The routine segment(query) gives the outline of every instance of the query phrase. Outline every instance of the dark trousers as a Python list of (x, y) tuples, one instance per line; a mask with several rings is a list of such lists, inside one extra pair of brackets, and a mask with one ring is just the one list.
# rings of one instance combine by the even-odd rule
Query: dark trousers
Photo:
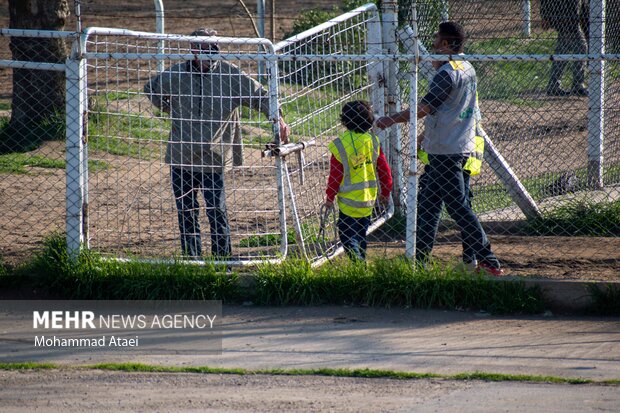
[[(463, 249), (463, 262), (468, 263), (475, 262), (477, 259), (475, 253), (470, 245), (465, 244), (464, 240), (466, 236), (461, 232), (462, 245)], [(471, 176), (469, 172), (464, 170), (463, 173), (463, 178), (465, 190), (467, 195), (466, 199), (470, 208), (472, 207), (471, 200), (473, 196), (470, 185)]]
[(469, 195), (468, 184), (466, 188), (463, 167), (468, 157), (464, 155), (429, 155), (430, 164), (425, 167), (425, 172), (421, 178), (418, 199), (418, 208), (416, 258), (420, 260), (427, 259), (432, 250), (438, 227), (441, 212), (444, 203), (451, 218), (455, 220), (461, 232), (464, 249), (464, 254), (473, 255), (480, 261), (495, 267), (500, 268), (500, 263), (492, 252), (490, 243), (478, 219), (472, 210)]
[(366, 256), (367, 243), (366, 240), (366, 233), (370, 225), (370, 217), (355, 218), (344, 214), (340, 211), (339, 216), (338, 225), (339, 237), (346, 253), (351, 260), (365, 260)]
[(199, 217), (200, 204), (198, 200), (201, 193), (204, 198), (206, 206), (206, 214), (210, 225), (211, 249), (212, 255), (218, 257), (230, 257), (231, 251), (230, 232), (225, 205), (224, 182), (222, 173), (208, 173), (190, 169), (172, 166), (171, 171), (171, 177), (173, 192), (175, 197), (178, 214), (179, 229), (181, 236), (181, 249), (183, 255), (198, 258), (202, 257), (202, 250)]
[[(557, 43), (555, 51), (556, 54), (587, 54), (587, 44), (586, 37), (579, 24), (579, 20), (571, 19), (564, 24), (558, 27), (558, 34)], [(573, 80), (573, 88), (584, 87), (586, 62), (582, 61), (570, 62), (572, 66)], [(552, 88), (559, 85), (566, 67), (569, 62), (563, 61), (553, 61), (552, 66), (549, 87)]]

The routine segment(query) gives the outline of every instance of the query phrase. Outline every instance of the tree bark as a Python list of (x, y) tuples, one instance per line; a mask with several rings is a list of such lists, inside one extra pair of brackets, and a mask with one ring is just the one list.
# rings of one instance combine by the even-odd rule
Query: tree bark
[[(9, 126), (12, 131), (11, 135), (14, 141), (12, 145), (16, 149), (27, 149), (38, 144), (41, 140), (59, 138), (56, 136), (41, 136), (41, 123), (55, 115), (63, 115), (65, 102), (65, 74), (61, 72), (26, 69), (13, 69), (13, 91), (11, 120)], [(68, 0), (9, 0), (10, 28), (49, 30), (64, 30), (66, 22), (70, 14)], [(65, 39), (52, 39), (12, 37), (10, 43), (13, 60), (58, 63), (64, 63), (67, 56)], [(34, 129), (39, 129), (38, 133), (29, 133)], [(52, 134), (59, 134), (57, 129)]]

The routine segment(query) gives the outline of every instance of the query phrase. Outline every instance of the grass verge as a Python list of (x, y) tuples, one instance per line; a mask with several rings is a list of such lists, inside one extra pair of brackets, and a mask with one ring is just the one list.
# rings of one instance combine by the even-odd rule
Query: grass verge
[(256, 291), (255, 302), (262, 305), (300, 305), (345, 304), (392, 307), (396, 306), (407, 307), (482, 310), (496, 314), (519, 313), (540, 313), (543, 309), (543, 295), (538, 287), (525, 287), (525, 283), (516, 281), (505, 282), (461, 271), (451, 266), (443, 267), (436, 264), (414, 267), (410, 261), (404, 258), (380, 259), (368, 264), (344, 261), (314, 269), (304, 261), (289, 260), (279, 265), (265, 265), (258, 268), (256, 275)]
[[(53, 159), (39, 155), (33, 155), (26, 153), (12, 153), (10, 154), (0, 155), (0, 173), (19, 174), (31, 174), (28, 168), (33, 167), (52, 169), (65, 169), (66, 164), (66, 160)], [(88, 162), (90, 171), (104, 170), (110, 168), (108, 163), (101, 161), (92, 160)]]
[(616, 237), (620, 236), (620, 200), (609, 202), (599, 202), (597, 203), (586, 200), (581, 201), (559, 206), (552, 211), (537, 219), (532, 220), (525, 225), (524, 232), (529, 235), (562, 236), (586, 236), (609, 237)]
[(216, 300), (233, 301), (238, 298), (237, 276), (234, 274), (226, 275), (215, 265), (196, 266), (180, 261), (173, 265), (136, 262), (122, 262), (106, 260), (94, 252), (83, 252), (76, 261), (72, 261), (67, 254), (65, 238), (55, 235), (45, 240), (45, 249), (30, 263), (13, 271), (15, 277), (23, 277), (38, 285), (39, 289), (50, 295), (67, 299), (93, 299), (97, 300), (110, 299), (145, 300)]
[(522, 382), (568, 384), (589, 384), (620, 385), (620, 379), (595, 380), (591, 379), (551, 376), (529, 375), (518, 375), (484, 372), (467, 372), (450, 375), (442, 374), (370, 369), (336, 369), (328, 368), (306, 369), (260, 369), (254, 370), (239, 368), (220, 368), (204, 366), (193, 366), (183, 367), (150, 365), (138, 363), (105, 363), (90, 365), (70, 367), (46, 363), (0, 363), (0, 370), (20, 370), (31, 369), (35, 370), (54, 369), (99, 370), (129, 372), (162, 373), (188, 373), (211, 374), (257, 375), (316, 376), (371, 378), (387, 378), (404, 380), (437, 379), (461, 381), (475, 380), (497, 382)]
[(408, 259), (379, 259), (367, 265), (342, 260), (316, 269), (311, 268), (307, 262), (299, 260), (288, 260), (279, 265), (263, 265), (258, 267), (254, 276), (255, 286), (252, 291), (242, 290), (236, 274), (226, 274), (214, 265), (197, 266), (180, 261), (172, 265), (137, 262), (109, 261), (92, 252), (83, 252), (75, 262), (68, 257), (64, 238), (56, 234), (45, 241), (45, 248), (31, 263), (13, 270), (1, 283), (14, 285), (20, 282), (30, 285), (34, 284), (39, 290), (57, 298), (73, 299), (194, 300), (222, 300), (227, 303), (249, 300), (261, 305), (291, 305), (348, 304), (373, 306), (484, 310), (495, 314), (538, 313), (543, 311), (543, 298), (541, 290), (518, 281), (501, 281), (460, 271), (455, 267), (433, 264), (426, 267), (414, 267)]

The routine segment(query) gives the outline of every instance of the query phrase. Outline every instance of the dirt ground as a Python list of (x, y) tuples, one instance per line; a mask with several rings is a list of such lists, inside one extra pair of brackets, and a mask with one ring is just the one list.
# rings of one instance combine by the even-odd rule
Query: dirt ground
[[(177, 251), (176, 214), (171, 196), (168, 173), (161, 160), (128, 162), (122, 157), (92, 151), (92, 157), (112, 165), (109, 170), (94, 172), (91, 182), (90, 229), (93, 246), (101, 251), (112, 250), (118, 254), (146, 253), (156, 256), (169, 256)], [(490, 229), (489, 234), (495, 250), (505, 264), (508, 274), (567, 279), (620, 280), (620, 238), (560, 237), (520, 237), (509, 231)], [(29, 175), (4, 175), (0, 181), (0, 209), (4, 212), (0, 218), (0, 257), (9, 264), (16, 264), (24, 261), (40, 248), (42, 239), (54, 231), (64, 232), (64, 174), (62, 170), (28, 167)], [(539, 153), (546, 159), (563, 152), (568, 154), (586, 150), (586, 132), (583, 128), (587, 107), (586, 99), (571, 98), (564, 100), (543, 98), (544, 110), (488, 101), (482, 103), (490, 134), (497, 137), (499, 150), (523, 153)], [(205, 26), (214, 27), (222, 34), (240, 36), (253, 36), (250, 21), (236, 0), (219, 1), (217, 7), (205, 7), (205, 1), (191, 0), (175, 4), (166, 9), (166, 32), (187, 33), (197, 27)], [(244, 183), (235, 194), (229, 194), (228, 205), (241, 211), (249, 204), (268, 210), (261, 218), (248, 214), (233, 218), (234, 231), (237, 235), (233, 242), (246, 238), (256, 231), (277, 230), (276, 193), (264, 190), (264, 181), (274, 178), (267, 162), (263, 162), (262, 169), (235, 173), (228, 178)], [(154, 30), (154, 14), (152, 1), (141, 0), (112, 7), (109, 1), (91, 0), (82, 3), (83, 26), (108, 26), (150, 31)], [(300, 3), (290, 0), (277, 0), (276, 40), (289, 30), (296, 15), (303, 8), (330, 7), (334, 1), (318, 0)], [(530, 156), (513, 155), (510, 163), (518, 173), (562, 170), (562, 164), (532, 164)], [(441, 233), (435, 253), (442, 259), (457, 259), (460, 255), (460, 244), (451, 232)], [(403, 242), (382, 240), (371, 244), (372, 255), (378, 256), (403, 254)], [(312, 209), (320, 202), (324, 177), (316, 176), (309, 183), (317, 196), (299, 199), (300, 207)], [(50, 158), (63, 159), (65, 155), (63, 142), (50, 142), (33, 152)], [(9, 101), (11, 94), (11, 71), (0, 68), (0, 101)], [(0, 25), (8, 26), (8, 0), (0, 0)], [(620, 100), (620, 87), (612, 84), (607, 94), (610, 99)], [(5, 38), (0, 40), (0, 57), (7, 58), (11, 55)], [(605, 159), (620, 157), (620, 144), (615, 143), (616, 150)], [(492, 174), (485, 170), (480, 184), (492, 178)], [(251, 252), (274, 254), (278, 250), (272, 249)], [(504, 116), (518, 112), (519, 116)], [(571, 167), (584, 166), (579, 162)]]
[(38, 412), (82, 412), (103, 413), (111, 411), (151, 412), (156, 411), (197, 412), (206, 410), (216, 412), (370, 412), (434, 412), (441, 411), (518, 413), (524, 411), (543, 411), (553, 413), (579, 413), (587, 411), (613, 411), (620, 401), (616, 387), (602, 386), (581, 386), (577, 389), (563, 385), (528, 383), (497, 383), (474, 381), (420, 380), (408, 381), (389, 379), (336, 378), (315, 376), (295, 377), (260, 375), (218, 375), (158, 373), (154, 374), (95, 371), (50, 370), (46, 371), (0, 371), (0, 400), (6, 413), (22, 412), (33, 409)]

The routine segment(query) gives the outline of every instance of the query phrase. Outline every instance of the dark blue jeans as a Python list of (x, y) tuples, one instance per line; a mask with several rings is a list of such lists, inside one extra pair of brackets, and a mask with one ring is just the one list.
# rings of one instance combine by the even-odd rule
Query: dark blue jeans
[[(470, 245), (465, 244), (464, 239), (465, 237), (463, 233), (461, 233), (462, 244), (463, 250), (463, 262), (466, 263), (475, 262), (477, 259), (475, 253)], [(472, 207), (471, 199), (473, 195), (470, 184), (471, 176), (469, 172), (464, 170), (463, 175), (464, 185), (467, 196), (466, 198), (468, 202), (469, 207)]]
[(366, 233), (370, 225), (370, 217), (355, 218), (344, 214), (340, 211), (339, 216), (338, 225), (339, 237), (346, 253), (351, 260), (365, 260), (366, 256), (367, 243), (366, 240)]
[(425, 172), (421, 178), (418, 199), (418, 209), (416, 259), (421, 260), (427, 259), (432, 250), (438, 227), (441, 211), (444, 203), (451, 218), (455, 220), (461, 232), (464, 249), (464, 254), (473, 255), (480, 261), (499, 269), (500, 263), (492, 251), (490, 243), (478, 219), (472, 210), (469, 195), (469, 184), (466, 187), (463, 167), (467, 159), (465, 155), (429, 155), (430, 164), (425, 167)]
[(210, 225), (211, 249), (212, 255), (218, 257), (228, 257), (231, 253), (230, 231), (226, 212), (223, 173), (208, 173), (190, 169), (171, 166), (171, 177), (173, 193), (175, 197), (178, 214), (179, 229), (181, 236), (181, 249), (183, 255), (198, 258), (202, 257), (202, 249), (199, 218), (200, 205), (198, 200), (202, 192), (206, 206), (206, 214)]

